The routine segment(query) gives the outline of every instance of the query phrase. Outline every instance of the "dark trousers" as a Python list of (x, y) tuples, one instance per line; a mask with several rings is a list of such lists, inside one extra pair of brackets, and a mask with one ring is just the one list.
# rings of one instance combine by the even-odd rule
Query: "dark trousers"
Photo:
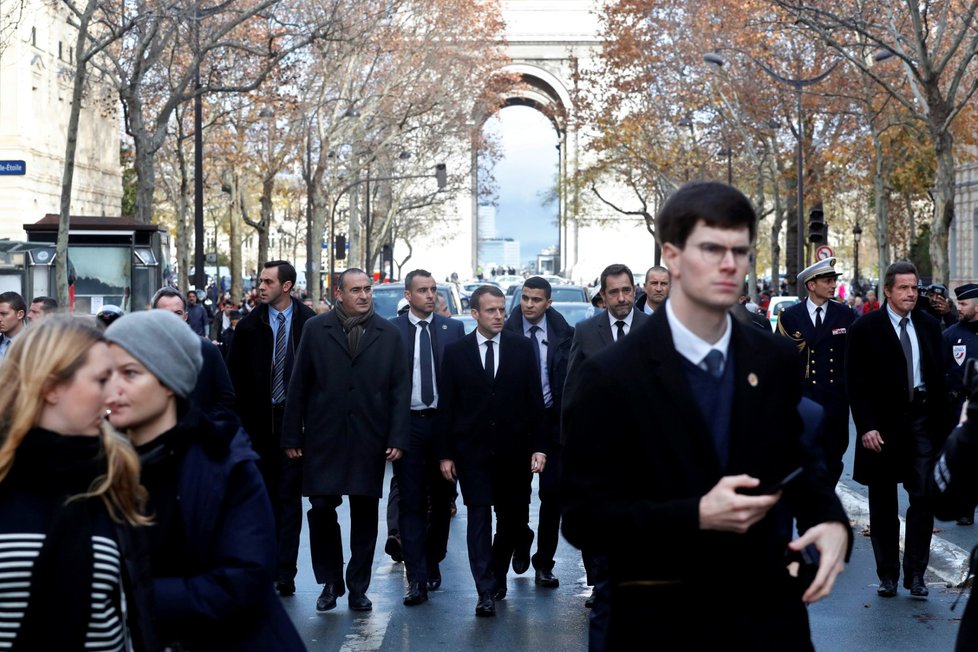
[(546, 410), (546, 421), (549, 439), (552, 443), (549, 450), (544, 470), (539, 476), (539, 488), (538, 493), (540, 501), (537, 534), (537, 550), (532, 559), (533, 567), (538, 570), (551, 571), (554, 566), (554, 556), (558, 545), (561, 508), (559, 485), (561, 469), (561, 448), (559, 442), (559, 413), (554, 407)]
[(582, 550), (582, 557), (587, 575), (587, 583), (593, 586), (593, 599), (592, 607), (588, 616), (588, 652), (602, 652), (608, 648), (607, 640), (611, 609), (611, 589), (607, 557)]
[[(342, 496), (310, 496), (311, 507), (308, 514), (311, 555), (313, 568), (317, 584), (332, 584), (343, 590), (343, 553), (341, 531), (337, 516), (336, 509), (342, 502)], [(351, 522), (350, 529), (351, 554), (346, 573), (346, 584), (352, 595), (361, 595), (366, 593), (369, 587), (378, 529), (378, 513), (379, 501), (376, 497), (364, 496), (349, 496)]]
[[(920, 414), (913, 414), (910, 419), (909, 432), (912, 443), (911, 467), (903, 484), (909, 496), (909, 506), (907, 510), (903, 564), (905, 580), (917, 575), (923, 575), (927, 568), (934, 521), (932, 506), (926, 494), (927, 474), (935, 453), (933, 443), (927, 432), (927, 417)], [(896, 482), (884, 482), (869, 483), (868, 491), (871, 537), (877, 568), (879, 579), (898, 579), (900, 569), (899, 546), (899, 508)]]
[(849, 443), (849, 413), (847, 408), (844, 412), (836, 411), (832, 413), (826, 412), (826, 417), (824, 423), (824, 444), (826, 468), (833, 486), (840, 480), (844, 469), (843, 458)]
[(395, 467), (395, 471), (392, 475), (389, 485), (388, 497), (386, 513), (387, 532), (388, 536), (399, 536), (399, 485)]
[(467, 543), (470, 567), (477, 590), (480, 594), (506, 587), (506, 577), (516, 546), (525, 541), (530, 532), (527, 526), (528, 514), (528, 504), (519, 496), (511, 496), (502, 500), (495, 506), (496, 522), (496, 534), (493, 538), (492, 525), (493, 505), (467, 506), (468, 521), (467, 534)]
[(268, 439), (253, 442), (253, 446), (260, 457), (258, 465), (267, 489), (275, 518), (277, 539), (277, 580), (293, 580), (297, 573), (297, 561), (302, 524), (302, 459), (289, 459), (279, 445), (281, 434), (284, 409), (280, 407), (273, 407), (273, 431)]
[(397, 523), (408, 580), (424, 583), (428, 578), (428, 568), (435, 568), (446, 556), (451, 515), (450, 510), (454, 486), (442, 476), (439, 466), (440, 462), (435, 447), (434, 416), (432, 412), (423, 416), (412, 412), (410, 446), (400, 459), (394, 462), (394, 471), (398, 492), (397, 503), (398, 519)]

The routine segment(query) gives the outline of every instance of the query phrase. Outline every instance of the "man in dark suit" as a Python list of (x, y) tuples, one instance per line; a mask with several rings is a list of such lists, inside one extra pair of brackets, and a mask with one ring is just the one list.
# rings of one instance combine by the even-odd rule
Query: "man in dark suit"
[[(727, 184), (702, 182), (684, 185), (665, 202), (656, 219), (656, 230), (673, 282), (669, 300), (642, 328), (585, 362), (574, 392), (565, 396), (564, 534), (571, 544), (607, 554), (612, 598), (608, 647), (622, 648), (652, 633), (660, 649), (812, 649), (805, 605), (829, 594), (852, 537), (847, 515), (830, 485), (807, 468), (781, 489), (779, 482), (804, 463), (798, 403), (801, 398), (793, 346), (733, 320), (728, 312), (740, 294), (756, 231), (756, 217), (749, 199)], [(786, 552), (799, 552), (814, 543), (820, 554), (818, 572), (806, 590), (787, 570)], [(710, 613), (708, 626), (688, 628), (690, 613)], [(784, 522), (795, 517), (803, 534), (791, 543)], [(770, 415), (777, 428), (758, 428), (757, 414)], [(595, 404), (614, 408), (613, 427)]]
[(294, 595), (298, 553), (302, 523), (302, 470), (300, 461), (289, 459), (280, 447), (288, 384), (295, 362), (295, 357), (305, 324), (316, 314), (291, 294), (297, 275), (294, 265), (286, 261), (276, 260), (264, 263), (259, 279), (259, 306), (238, 321), (233, 338), (228, 338), (227, 364), (235, 386), (236, 410), (255, 450), (260, 455), (259, 466), (268, 491), (276, 521), (278, 549), (276, 588), (281, 596)]
[[(507, 593), (506, 576), (515, 551), (527, 529), (531, 472), (542, 472), (546, 465), (541, 424), (543, 408), (539, 369), (536, 364), (530, 339), (503, 330), (505, 315), (505, 297), (496, 286), (484, 286), (475, 290), (470, 299), (471, 312), (478, 329), (446, 349), (439, 386), (439, 421), (441, 470), (447, 481), (459, 480), (468, 515), (467, 543), (470, 566), (479, 596), (476, 608), (476, 616), (495, 616), (495, 601), (504, 599)], [(496, 511), (496, 536), (492, 536), (492, 509)]]
[[(544, 430), (547, 460), (546, 469), (539, 476), (540, 511), (538, 520), (537, 551), (532, 558), (536, 585), (551, 588), (559, 587), (559, 580), (553, 573), (554, 557), (558, 543), (560, 518), (559, 478), (560, 472), (560, 410), (570, 348), (574, 330), (558, 312), (552, 308), (552, 289), (549, 282), (538, 276), (527, 278), (521, 289), (520, 305), (513, 310), (505, 325), (505, 329), (529, 338), (535, 349), (534, 362), (539, 368), (544, 408), (544, 420), (542, 426)], [(534, 532), (527, 527), (525, 531), (525, 543), (517, 548), (513, 561), (513, 570), (522, 575), (532, 562), (529, 554)]]
[(883, 281), (885, 301), (882, 309), (865, 314), (851, 326), (847, 348), (846, 371), (848, 391), (857, 438), (853, 480), (868, 486), (871, 537), (880, 581), (878, 594), (883, 597), (895, 597), (900, 570), (897, 484), (902, 483), (909, 496), (903, 561), (904, 585), (914, 597), (925, 597), (929, 593), (923, 578), (928, 564), (934, 517), (926, 492), (927, 472), (946, 437), (949, 427), (945, 373), (941, 351), (942, 344), (940, 323), (935, 319), (913, 309), (918, 299), (917, 270), (911, 262), (899, 261), (888, 266)]
[(454, 488), (441, 474), (434, 424), (439, 404), (438, 381), (445, 348), (465, 335), (462, 323), (434, 313), (437, 293), (436, 281), (429, 272), (419, 269), (406, 274), (404, 295), (409, 305), (408, 311), (392, 320), (400, 332), (407, 356), (408, 369), (411, 379), (410, 445), (401, 458), (393, 463), (398, 490), (398, 525), (401, 547), (409, 584), (402, 602), (407, 606), (419, 605), (428, 599), (428, 590), (437, 590), (441, 585), (440, 563), (446, 555), (451, 515), (450, 511)]
[(648, 320), (650, 316), (635, 308), (634, 301), (635, 290), (632, 272), (625, 264), (613, 264), (605, 268), (600, 274), (600, 292), (605, 304), (605, 309), (576, 325), (569, 355), (565, 395), (569, 395), (573, 389), (572, 385), (577, 379), (574, 370), (586, 360)]
[(835, 269), (836, 258), (830, 258), (816, 262), (800, 272), (798, 277), (809, 293), (806, 300), (789, 307), (779, 314), (777, 333), (793, 341), (801, 357), (802, 365), (802, 393), (823, 407), (825, 413), (823, 425), (824, 459), (833, 485), (841, 478), (843, 467), (842, 459), (849, 443), (849, 402), (847, 397), (844, 365), (845, 361), (847, 334), (857, 316), (847, 304), (834, 301), (838, 273)]
[[(370, 279), (361, 269), (349, 268), (338, 277), (335, 308), (309, 320), (305, 327), (289, 385), (283, 428), (282, 445), (291, 459), (302, 458), (303, 494), (309, 496), (311, 505), (308, 515), (312, 563), (317, 582), (325, 585), (315, 605), (318, 612), (330, 611), (349, 586), (349, 608), (356, 611), (370, 611), (373, 605), (367, 596), (378, 529), (378, 507), (387, 461), (397, 461), (410, 443), (411, 377), (401, 335), (395, 324), (374, 314)], [(336, 511), (344, 495), (349, 496), (351, 556), (343, 582), (343, 545)]]
[[(592, 317), (577, 324), (571, 346), (564, 392), (564, 396), (571, 396), (574, 386), (579, 380), (579, 372), (586, 361), (648, 320), (650, 316), (632, 305), (635, 291), (631, 269), (623, 264), (612, 264), (605, 268), (600, 275), (600, 296), (604, 298), (605, 308)], [(599, 554), (584, 548), (582, 557), (587, 575), (587, 583), (595, 588), (584, 604), (592, 610), (589, 617), (589, 648), (593, 651), (602, 650), (606, 636), (610, 595), (607, 580), (607, 560)], [(563, 430), (560, 438), (565, 439), (565, 434)]]

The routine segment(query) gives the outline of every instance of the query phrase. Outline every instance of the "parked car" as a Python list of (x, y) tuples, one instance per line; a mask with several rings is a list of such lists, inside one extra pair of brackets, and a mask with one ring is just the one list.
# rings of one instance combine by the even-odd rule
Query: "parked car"
[[(582, 286), (566, 285), (553, 285), (551, 288), (551, 299), (555, 302), (563, 302), (582, 303), (590, 306), (590, 298), (587, 288)], [(507, 314), (511, 313), (514, 308), (519, 304), (521, 294), (522, 284), (511, 288), (512, 292), (510, 296)]]
[(491, 279), (494, 282), (505, 292), (513, 285), (521, 285), (524, 279), (519, 275), (503, 275), (501, 276), (496, 276)]
[(772, 331), (776, 331), (778, 318), (781, 311), (800, 302), (800, 298), (791, 296), (776, 296), (771, 297), (767, 312), (767, 318), (771, 325)]
[[(372, 289), (375, 313), (385, 318), (389, 319), (397, 316), (397, 309), (398, 303), (404, 296), (404, 286), (402, 282), (386, 284), (375, 284)], [(457, 287), (453, 284), (437, 284), (437, 290), (446, 301), (450, 311), (453, 316), (460, 314), (463, 308)]]
[(572, 302), (560, 302), (554, 301), (551, 306), (565, 318), (569, 325), (573, 326), (582, 321), (593, 316), (597, 310), (590, 303)]

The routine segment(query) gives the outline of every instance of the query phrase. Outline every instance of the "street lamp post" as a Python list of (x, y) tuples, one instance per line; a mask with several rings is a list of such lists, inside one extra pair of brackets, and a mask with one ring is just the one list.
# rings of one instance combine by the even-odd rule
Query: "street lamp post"
[(859, 246), (861, 238), (862, 230), (861, 226), (857, 223), (852, 229), (852, 233), (854, 241), (854, 269), (852, 279), (852, 292), (858, 292), (860, 286), (859, 283)]
[[(799, 271), (803, 268), (805, 255), (804, 200), (804, 157), (803, 153), (804, 127), (802, 96), (805, 87), (819, 83), (831, 74), (839, 63), (838, 59), (827, 71), (810, 78), (790, 78), (782, 76), (757, 59), (750, 55), (734, 48), (720, 48), (745, 54), (753, 60), (764, 72), (777, 81), (790, 86), (795, 90), (797, 108), (797, 147), (796, 156), (797, 196), (796, 200), (797, 218), (797, 266)], [(704, 61), (721, 69), (727, 61), (717, 52), (708, 52), (703, 57)], [(804, 287), (796, 280), (796, 287), (799, 297), (804, 297), (806, 293)]]

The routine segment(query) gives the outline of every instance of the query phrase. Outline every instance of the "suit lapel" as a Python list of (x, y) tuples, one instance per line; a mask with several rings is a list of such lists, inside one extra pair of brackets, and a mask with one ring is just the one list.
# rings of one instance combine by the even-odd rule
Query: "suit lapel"
[(375, 315), (365, 329), (360, 341), (357, 354), (358, 356), (364, 352), (370, 345), (378, 339), (380, 331), (380, 329), (375, 321), (377, 319), (383, 319)]
[(608, 346), (615, 342), (611, 332), (609, 312), (605, 311), (597, 320), (597, 325), (598, 335), (601, 342), (602, 346)]
[[(755, 450), (756, 443), (763, 440), (759, 438), (746, 436), (756, 428), (756, 416), (763, 413), (764, 388), (766, 383), (779, 382), (767, 368), (763, 351), (756, 350), (742, 332), (739, 323), (732, 321), (732, 335), (729, 349), (734, 375), (734, 398), (730, 434), (730, 458), (729, 469), (734, 470), (749, 468), (751, 461), (763, 455), (763, 451)], [(805, 317), (813, 331), (814, 327), (806, 312)]]
[(330, 318), (324, 320), (324, 326), (327, 330), (328, 334), (337, 342), (343, 352), (349, 357), (350, 356), (347, 336), (334, 313), (330, 313)]

